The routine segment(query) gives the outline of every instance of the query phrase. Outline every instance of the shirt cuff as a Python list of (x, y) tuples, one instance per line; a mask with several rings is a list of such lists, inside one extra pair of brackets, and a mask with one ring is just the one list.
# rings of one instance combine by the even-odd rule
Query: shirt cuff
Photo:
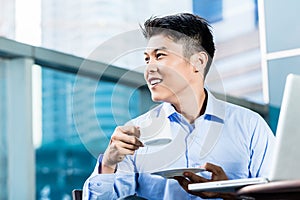
[(87, 199), (98, 199), (99, 197), (103, 197), (103, 199), (116, 199), (114, 198), (115, 194), (114, 187), (114, 183), (116, 178), (116, 174), (96, 174), (88, 179), (87, 184)]

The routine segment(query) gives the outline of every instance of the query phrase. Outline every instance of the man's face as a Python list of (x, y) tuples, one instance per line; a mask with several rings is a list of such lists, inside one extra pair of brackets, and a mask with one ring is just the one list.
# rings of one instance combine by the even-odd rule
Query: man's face
[(190, 85), (194, 83), (195, 79), (194, 70), (188, 59), (183, 56), (183, 44), (174, 42), (171, 38), (161, 35), (157, 35), (150, 38), (148, 42), (147, 48), (145, 52), (145, 61), (147, 66), (144, 73), (144, 77), (151, 92), (153, 101), (162, 101), (172, 103), (178, 98), (182, 95), (186, 94), (186, 91), (191, 90)]

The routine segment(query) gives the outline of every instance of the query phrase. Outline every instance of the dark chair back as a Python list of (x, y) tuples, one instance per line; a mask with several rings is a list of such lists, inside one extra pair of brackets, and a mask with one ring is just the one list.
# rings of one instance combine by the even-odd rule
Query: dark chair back
[(72, 192), (72, 196), (73, 200), (82, 200), (82, 190), (80, 189), (74, 189)]

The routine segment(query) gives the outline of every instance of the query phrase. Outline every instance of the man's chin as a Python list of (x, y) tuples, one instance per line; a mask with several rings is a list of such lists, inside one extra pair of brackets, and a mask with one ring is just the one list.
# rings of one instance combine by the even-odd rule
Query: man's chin
[(152, 101), (157, 102), (163, 102), (164, 101), (161, 97), (157, 96), (152, 96)]
[(164, 102), (160, 99), (153, 99), (152, 97), (152, 101), (155, 102)]

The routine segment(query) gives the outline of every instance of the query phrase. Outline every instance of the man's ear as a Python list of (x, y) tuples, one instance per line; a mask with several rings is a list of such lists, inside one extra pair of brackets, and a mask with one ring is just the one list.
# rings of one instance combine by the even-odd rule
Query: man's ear
[(207, 64), (208, 60), (208, 56), (206, 52), (202, 51), (201, 52), (195, 53), (195, 54), (191, 56), (190, 61), (193, 67), (194, 71), (194, 72), (198, 73), (196, 72), (201, 72), (203, 73)]

